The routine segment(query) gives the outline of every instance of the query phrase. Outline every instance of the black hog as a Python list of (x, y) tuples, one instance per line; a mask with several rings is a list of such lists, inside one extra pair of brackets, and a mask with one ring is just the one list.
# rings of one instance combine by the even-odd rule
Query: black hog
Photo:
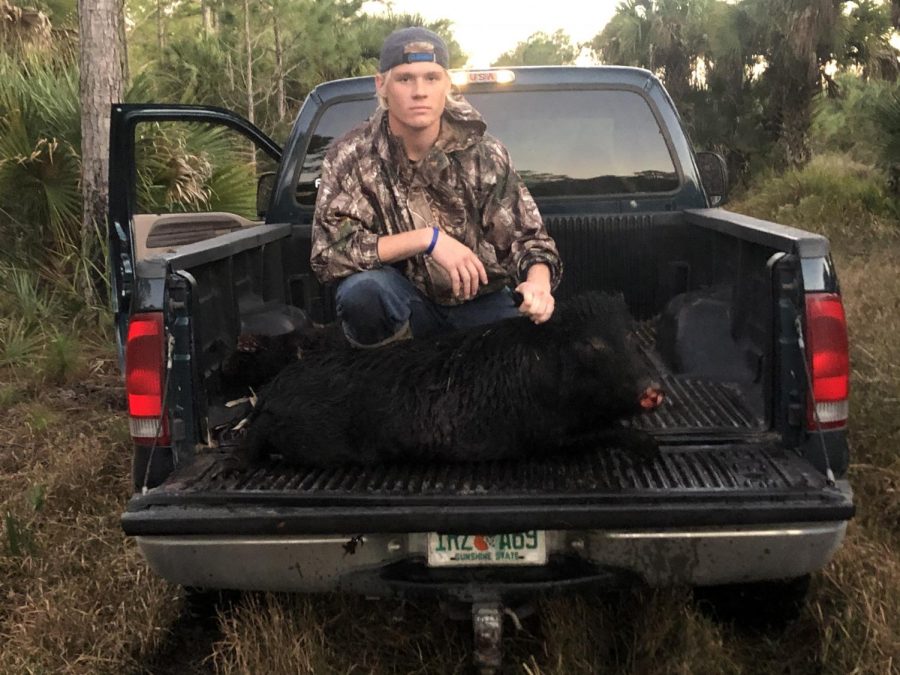
[(245, 333), (238, 336), (235, 349), (224, 360), (222, 366), (222, 380), (227, 392), (234, 397), (246, 395), (248, 389), (257, 390), (272, 379), (285, 367), (312, 353), (349, 347), (343, 332), (337, 324), (317, 325), (311, 324), (289, 332), (276, 335)]
[(524, 318), (510, 319), (479, 328), (430, 339), (418, 339), (375, 350), (348, 350), (316, 354), (286, 367), (260, 394), (236, 460), (242, 465), (264, 454), (280, 454), (285, 462), (308, 466), (407, 460), (479, 461), (548, 454), (613, 445), (646, 455), (657, 450), (651, 436), (621, 426), (620, 421), (657, 406), (663, 398), (658, 386), (652, 383), (637, 348), (631, 343), (630, 320), (623, 299), (593, 292), (562, 304), (548, 323), (536, 325)]

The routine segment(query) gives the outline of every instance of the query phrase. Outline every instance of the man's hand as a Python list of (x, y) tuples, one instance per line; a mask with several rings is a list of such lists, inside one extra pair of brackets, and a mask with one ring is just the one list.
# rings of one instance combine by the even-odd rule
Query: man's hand
[(487, 284), (488, 280), (487, 274), (483, 264), (473, 251), (465, 245), (445, 233), (441, 232), (431, 254), (432, 258), (446, 270), (451, 279), (453, 296), (461, 300), (468, 300), (475, 297), (480, 283)]
[(519, 284), (515, 290), (523, 295), (523, 300), (519, 307), (519, 312), (527, 316), (537, 325), (550, 319), (555, 308), (555, 300), (551, 292), (550, 271), (546, 264), (533, 264), (528, 270), (527, 280)]

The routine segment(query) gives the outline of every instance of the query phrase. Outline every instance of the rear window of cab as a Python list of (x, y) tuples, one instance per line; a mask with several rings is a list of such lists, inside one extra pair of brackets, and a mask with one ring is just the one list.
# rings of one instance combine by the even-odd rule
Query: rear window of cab
[[(490, 133), (506, 145), (516, 169), (536, 198), (618, 195), (671, 192), (679, 187), (680, 181), (665, 138), (649, 104), (639, 93), (625, 90), (586, 90), (582, 91), (516, 91), (466, 94), (465, 98), (483, 115)], [(371, 116), (375, 110), (375, 100), (366, 99), (339, 102), (328, 107), (320, 117), (305, 158), (297, 188), (297, 199), (302, 206), (314, 206), (323, 157), (330, 143)]]

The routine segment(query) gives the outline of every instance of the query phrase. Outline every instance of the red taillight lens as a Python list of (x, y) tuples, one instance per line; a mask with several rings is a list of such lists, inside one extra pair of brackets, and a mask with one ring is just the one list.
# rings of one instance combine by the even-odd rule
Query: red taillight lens
[[(849, 351), (845, 313), (840, 296), (832, 293), (812, 293), (806, 295), (806, 341), (810, 362), (816, 413), (822, 428), (834, 428), (846, 425), (848, 414), (849, 380)], [(817, 428), (810, 400), (808, 419), (808, 428), (813, 429)]]
[(165, 339), (162, 313), (157, 313), (135, 314), (130, 320), (125, 351), (126, 389), (130, 418), (131, 435), (136, 442), (150, 443), (155, 441), (161, 445), (169, 444), (167, 420), (163, 414), (164, 360)]

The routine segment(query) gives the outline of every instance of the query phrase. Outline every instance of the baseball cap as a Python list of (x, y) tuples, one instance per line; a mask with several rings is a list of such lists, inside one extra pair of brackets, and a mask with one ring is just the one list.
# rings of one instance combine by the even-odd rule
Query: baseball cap
[(449, 56), (447, 47), (442, 38), (430, 30), (420, 27), (410, 27), (396, 30), (386, 38), (381, 48), (380, 57), (379, 71), (384, 72), (396, 66), (407, 63), (424, 62), (434, 62), (445, 68), (449, 68)]

